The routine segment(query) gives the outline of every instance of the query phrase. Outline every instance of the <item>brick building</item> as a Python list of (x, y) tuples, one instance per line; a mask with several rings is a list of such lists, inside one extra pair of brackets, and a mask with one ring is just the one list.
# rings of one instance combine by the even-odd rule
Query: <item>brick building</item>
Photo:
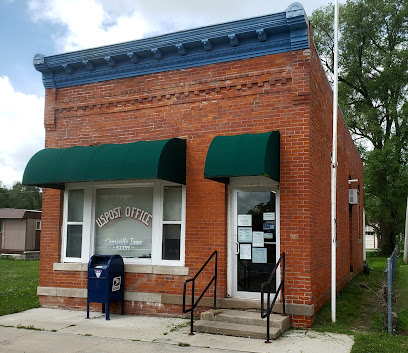
[[(45, 109), (46, 148), (35, 155), (27, 165), (22, 183), (44, 187), (39, 294), (42, 307), (86, 308), (87, 264), (92, 255), (118, 253), (125, 258), (125, 296), (127, 313), (180, 315), (184, 280), (194, 275), (213, 251), (218, 249), (219, 261), (217, 294), (219, 306), (228, 306), (231, 301), (253, 303), (260, 297), (260, 285), (267, 277), (282, 252), (286, 254), (286, 291), (287, 311), (294, 326), (310, 326), (315, 314), (330, 298), (331, 246), (330, 221), (330, 174), (332, 131), (332, 92), (312, 41), (311, 29), (302, 6), (295, 2), (285, 12), (163, 35), (157, 37), (53, 56), (35, 55), (34, 67), (41, 72), (46, 90)], [(363, 267), (362, 192), (358, 193), (358, 204), (349, 204), (349, 179), (357, 179), (352, 188), (362, 189), (363, 166), (343, 119), (340, 114), (338, 131), (337, 252), (337, 281), (339, 290)], [(203, 282), (211, 276), (209, 272), (203, 275)]]

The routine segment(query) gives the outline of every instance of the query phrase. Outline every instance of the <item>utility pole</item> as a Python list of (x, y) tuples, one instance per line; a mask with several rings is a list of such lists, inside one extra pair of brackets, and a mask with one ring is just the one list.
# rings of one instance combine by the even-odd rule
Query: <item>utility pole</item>
[(337, 181), (337, 169), (338, 165), (337, 160), (337, 123), (338, 101), (338, 38), (339, 16), (339, 9), (338, 0), (335, 1), (334, 24), (334, 78), (333, 101), (333, 136), (332, 153), (331, 176), (331, 306), (332, 322), (336, 322), (336, 250), (337, 246), (336, 229), (336, 203)]

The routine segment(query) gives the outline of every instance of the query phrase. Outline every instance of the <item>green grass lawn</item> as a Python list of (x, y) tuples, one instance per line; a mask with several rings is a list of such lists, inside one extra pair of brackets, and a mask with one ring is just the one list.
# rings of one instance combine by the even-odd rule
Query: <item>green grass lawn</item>
[(320, 310), (316, 317), (313, 327), (314, 330), (350, 334), (354, 335), (355, 343), (351, 353), (389, 353), (394, 353), (408, 352), (408, 265), (402, 263), (401, 259), (398, 260), (398, 266), (396, 284), (397, 301), (393, 310), (398, 314), (397, 331), (395, 335), (389, 335), (386, 330), (386, 319), (385, 312), (386, 298), (383, 290), (386, 279), (384, 272), (386, 265), (386, 257), (377, 257), (375, 254), (367, 257), (367, 261), (372, 268), (371, 275), (361, 274), (355, 278), (342, 291), (337, 298), (336, 323), (331, 323), (331, 308), (330, 303)]
[(26, 261), (16, 260), (0, 259), (0, 316), (3, 315), (19, 312), (40, 306), (36, 292), (39, 281), (39, 261)]
[(396, 311), (398, 314), (398, 319), (397, 330), (403, 334), (407, 335), (406, 339), (408, 340), (408, 265), (400, 261), (398, 264), (396, 284), (397, 300)]

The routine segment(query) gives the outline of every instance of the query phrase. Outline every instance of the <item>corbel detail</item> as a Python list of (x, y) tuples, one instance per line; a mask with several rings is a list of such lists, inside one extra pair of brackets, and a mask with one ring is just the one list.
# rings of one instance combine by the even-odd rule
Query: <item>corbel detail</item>
[(163, 54), (161, 50), (157, 48), (153, 48), (152, 50), (151, 48), (151, 51), (154, 55), (155, 58), (159, 60), (161, 60), (163, 58)]
[(258, 29), (257, 28), (256, 32), (258, 36), (258, 40), (262, 42), (266, 41), (267, 39), (267, 35), (264, 29), (262, 28)]
[(228, 35), (228, 37), (230, 41), (231, 46), (233, 46), (234, 47), (239, 45), (239, 42), (236, 34), (232, 34)]
[(183, 44), (179, 43), (181, 44), (176, 44), (176, 48), (177, 48), (179, 54), (183, 56), (187, 54), (186, 50)]
[(139, 58), (137, 56), (134, 52), (128, 52), (127, 55), (129, 58), (132, 64), (135, 64), (139, 62)]
[(42, 78), (44, 86), (50, 88), (54, 88), (55, 86), (54, 78), (54, 74), (48, 66), (46, 62), (45, 61), (45, 57), (43, 54), (39, 53), (34, 56), (33, 60), (33, 64), (36, 70), (42, 73)]
[(88, 71), (92, 71), (95, 70), (95, 66), (91, 61), (87, 60), (83, 60), (83, 63)]
[(104, 59), (106, 60), (107, 64), (111, 67), (115, 67), (116, 65), (116, 61), (110, 56), (106, 56)]
[(203, 45), (204, 50), (209, 51), (213, 50), (212, 49), (212, 45), (209, 39), (203, 39), (205, 40), (201, 40), (201, 41)]
[(74, 73), (74, 70), (72, 66), (68, 64), (63, 64), (62, 66), (66, 73), (70, 74), (70, 75)]
[(298, 2), (295, 2), (290, 5), (289, 6), (286, 11), (286, 17), (287, 19), (301, 16), (305, 16), (304, 8), (303, 8), (302, 4)]

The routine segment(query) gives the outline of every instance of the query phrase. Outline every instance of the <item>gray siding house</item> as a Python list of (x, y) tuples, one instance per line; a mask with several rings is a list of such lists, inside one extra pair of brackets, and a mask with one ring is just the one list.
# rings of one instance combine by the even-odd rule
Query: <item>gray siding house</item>
[(21, 254), (28, 251), (40, 251), (41, 220), (41, 211), (20, 209), (0, 208), (0, 253), (12, 253)]

